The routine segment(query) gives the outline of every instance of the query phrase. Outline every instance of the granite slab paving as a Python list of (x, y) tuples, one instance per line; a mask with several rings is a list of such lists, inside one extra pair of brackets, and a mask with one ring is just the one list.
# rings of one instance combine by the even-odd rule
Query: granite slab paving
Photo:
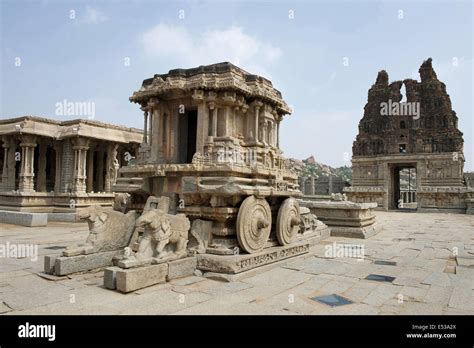
[[(447, 315), (474, 314), (474, 269), (470, 267), (470, 258), (474, 249), (474, 216), (459, 214), (376, 212), (378, 222), (383, 228), (380, 233), (364, 241), (332, 236), (310, 250), (313, 255), (267, 269), (235, 282), (223, 282), (194, 275), (124, 294), (104, 288), (102, 281), (102, 272), (74, 274), (58, 279), (47, 279), (37, 275), (42, 271), (44, 255), (59, 255), (64, 248), (84, 241), (88, 233), (87, 224), (53, 222), (44, 227), (28, 227), (0, 224), (0, 244), (30, 244), (38, 246), (37, 261), (30, 258), (0, 258), (0, 315), (30, 314), (260, 314), (294, 315), (385, 314), (443, 314)], [(329, 258), (324, 253), (335, 244), (363, 244), (365, 256), (361, 259), (346, 257)], [(333, 295), (343, 296), (354, 303), (333, 307), (311, 300), (317, 296)], [(394, 277), (393, 282), (376, 282), (365, 279), (369, 273)], [(453, 263), (455, 253), (466, 259), (455, 264), (456, 274), (444, 272), (449, 262)], [(395, 266), (375, 264), (376, 260), (397, 262)]]

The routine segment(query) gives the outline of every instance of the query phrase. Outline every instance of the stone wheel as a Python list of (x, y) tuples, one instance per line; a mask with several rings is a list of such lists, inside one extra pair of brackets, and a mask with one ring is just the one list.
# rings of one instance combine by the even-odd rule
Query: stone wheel
[(269, 237), (271, 229), (271, 210), (268, 202), (264, 199), (260, 199), (253, 196), (248, 196), (243, 202), (239, 210), (237, 218), (236, 229), (237, 237), (240, 247), (248, 253), (255, 253), (263, 249)]
[(281, 205), (278, 213), (276, 225), (276, 234), (278, 241), (280, 245), (287, 245), (291, 243), (299, 230), (299, 225), (301, 221), (300, 214), (300, 208), (298, 202), (293, 198), (287, 198)]

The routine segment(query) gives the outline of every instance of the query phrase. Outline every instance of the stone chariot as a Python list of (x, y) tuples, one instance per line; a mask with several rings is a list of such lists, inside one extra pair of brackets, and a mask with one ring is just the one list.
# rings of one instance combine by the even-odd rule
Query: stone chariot
[[(139, 104), (144, 114), (144, 134), (137, 161), (121, 168), (114, 192), (127, 192), (131, 194), (130, 209), (141, 210), (149, 196), (166, 196), (171, 200), (170, 211), (174, 213), (184, 213), (192, 222), (191, 233), (206, 250), (199, 253), (210, 255), (228, 255), (257, 254), (268, 248), (289, 246), (306, 237), (304, 224), (297, 198), (303, 194), (299, 191), (297, 175), (286, 168), (279, 144), (279, 129), (282, 118), (292, 112), (269, 80), (249, 73), (229, 63), (221, 63), (190, 69), (176, 69), (143, 81), (141, 87), (129, 100)], [(201, 265), (210, 263), (202, 260)]]

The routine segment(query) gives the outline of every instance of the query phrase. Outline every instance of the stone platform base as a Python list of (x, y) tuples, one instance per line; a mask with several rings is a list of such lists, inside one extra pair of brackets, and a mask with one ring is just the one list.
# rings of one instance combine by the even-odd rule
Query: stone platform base
[(106, 268), (104, 271), (104, 286), (109, 289), (113, 290), (115, 289), (121, 292), (126, 293), (171, 280), (193, 275), (196, 268), (196, 257), (188, 257), (186, 258), (157, 264), (125, 269), (117, 266)]
[(381, 231), (381, 227), (377, 223), (373, 223), (372, 225), (364, 227), (357, 227), (335, 226), (331, 226), (331, 236), (339, 237), (354, 238), (364, 239), (369, 238)]
[(323, 223), (319, 221), (318, 224), (316, 231), (309, 233), (307, 233), (303, 234), (297, 242), (306, 242), (310, 244), (310, 247), (319, 243), (323, 240), (329, 238), (331, 234), (331, 230), (328, 226)]
[(272, 247), (255, 254), (225, 255), (201, 254), (196, 256), (197, 260), (197, 268), (202, 271), (209, 272), (231, 274), (236, 274), (269, 264), (273, 263), (303, 254), (308, 253), (310, 245), (309, 241), (300, 242), (287, 246)]
[(123, 253), (122, 249), (117, 251), (99, 252), (85, 255), (69, 256), (45, 256), (44, 261), (44, 273), (60, 276), (67, 275), (69, 274), (103, 268), (112, 265), (112, 261), (114, 257), (119, 256)]
[(84, 223), (84, 222), (77, 219), (77, 217), (76, 213), (48, 213), (48, 222), (53, 222), (51, 221), (57, 222), (61, 222)]
[(376, 217), (373, 211), (377, 206), (377, 203), (358, 203), (347, 201), (300, 201), (301, 206), (306, 207), (331, 229), (331, 236), (336, 236), (352, 238), (368, 238), (381, 231), (375, 221)]
[(47, 226), (48, 218), (47, 214), (43, 213), (36, 213), (18, 212), (12, 211), (0, 210), (0, 222), (3, 223), (32, 227)]

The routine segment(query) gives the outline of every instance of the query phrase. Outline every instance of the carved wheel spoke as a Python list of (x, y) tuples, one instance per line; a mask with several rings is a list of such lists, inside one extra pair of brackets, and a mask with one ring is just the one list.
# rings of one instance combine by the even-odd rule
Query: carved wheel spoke
[(298, 232), (300, 227), (299, 226), (301, 221), (300, 212), (300, 208), (298, 202), (293, 198), (287, 198), (281, 205), (278, 213), (276, 225), (276, 235), (280, 245), (287, 245), (291, 243)]
[(264, 199), (259, 199), (254, 196), (249, 196), (243, 202), (238, 213), (236, 227), (237, 237), (241, 248), (249, 253), (255, 253), (263, 249), (269, 237), (271, 228), (271, 210), (268, 202)]

